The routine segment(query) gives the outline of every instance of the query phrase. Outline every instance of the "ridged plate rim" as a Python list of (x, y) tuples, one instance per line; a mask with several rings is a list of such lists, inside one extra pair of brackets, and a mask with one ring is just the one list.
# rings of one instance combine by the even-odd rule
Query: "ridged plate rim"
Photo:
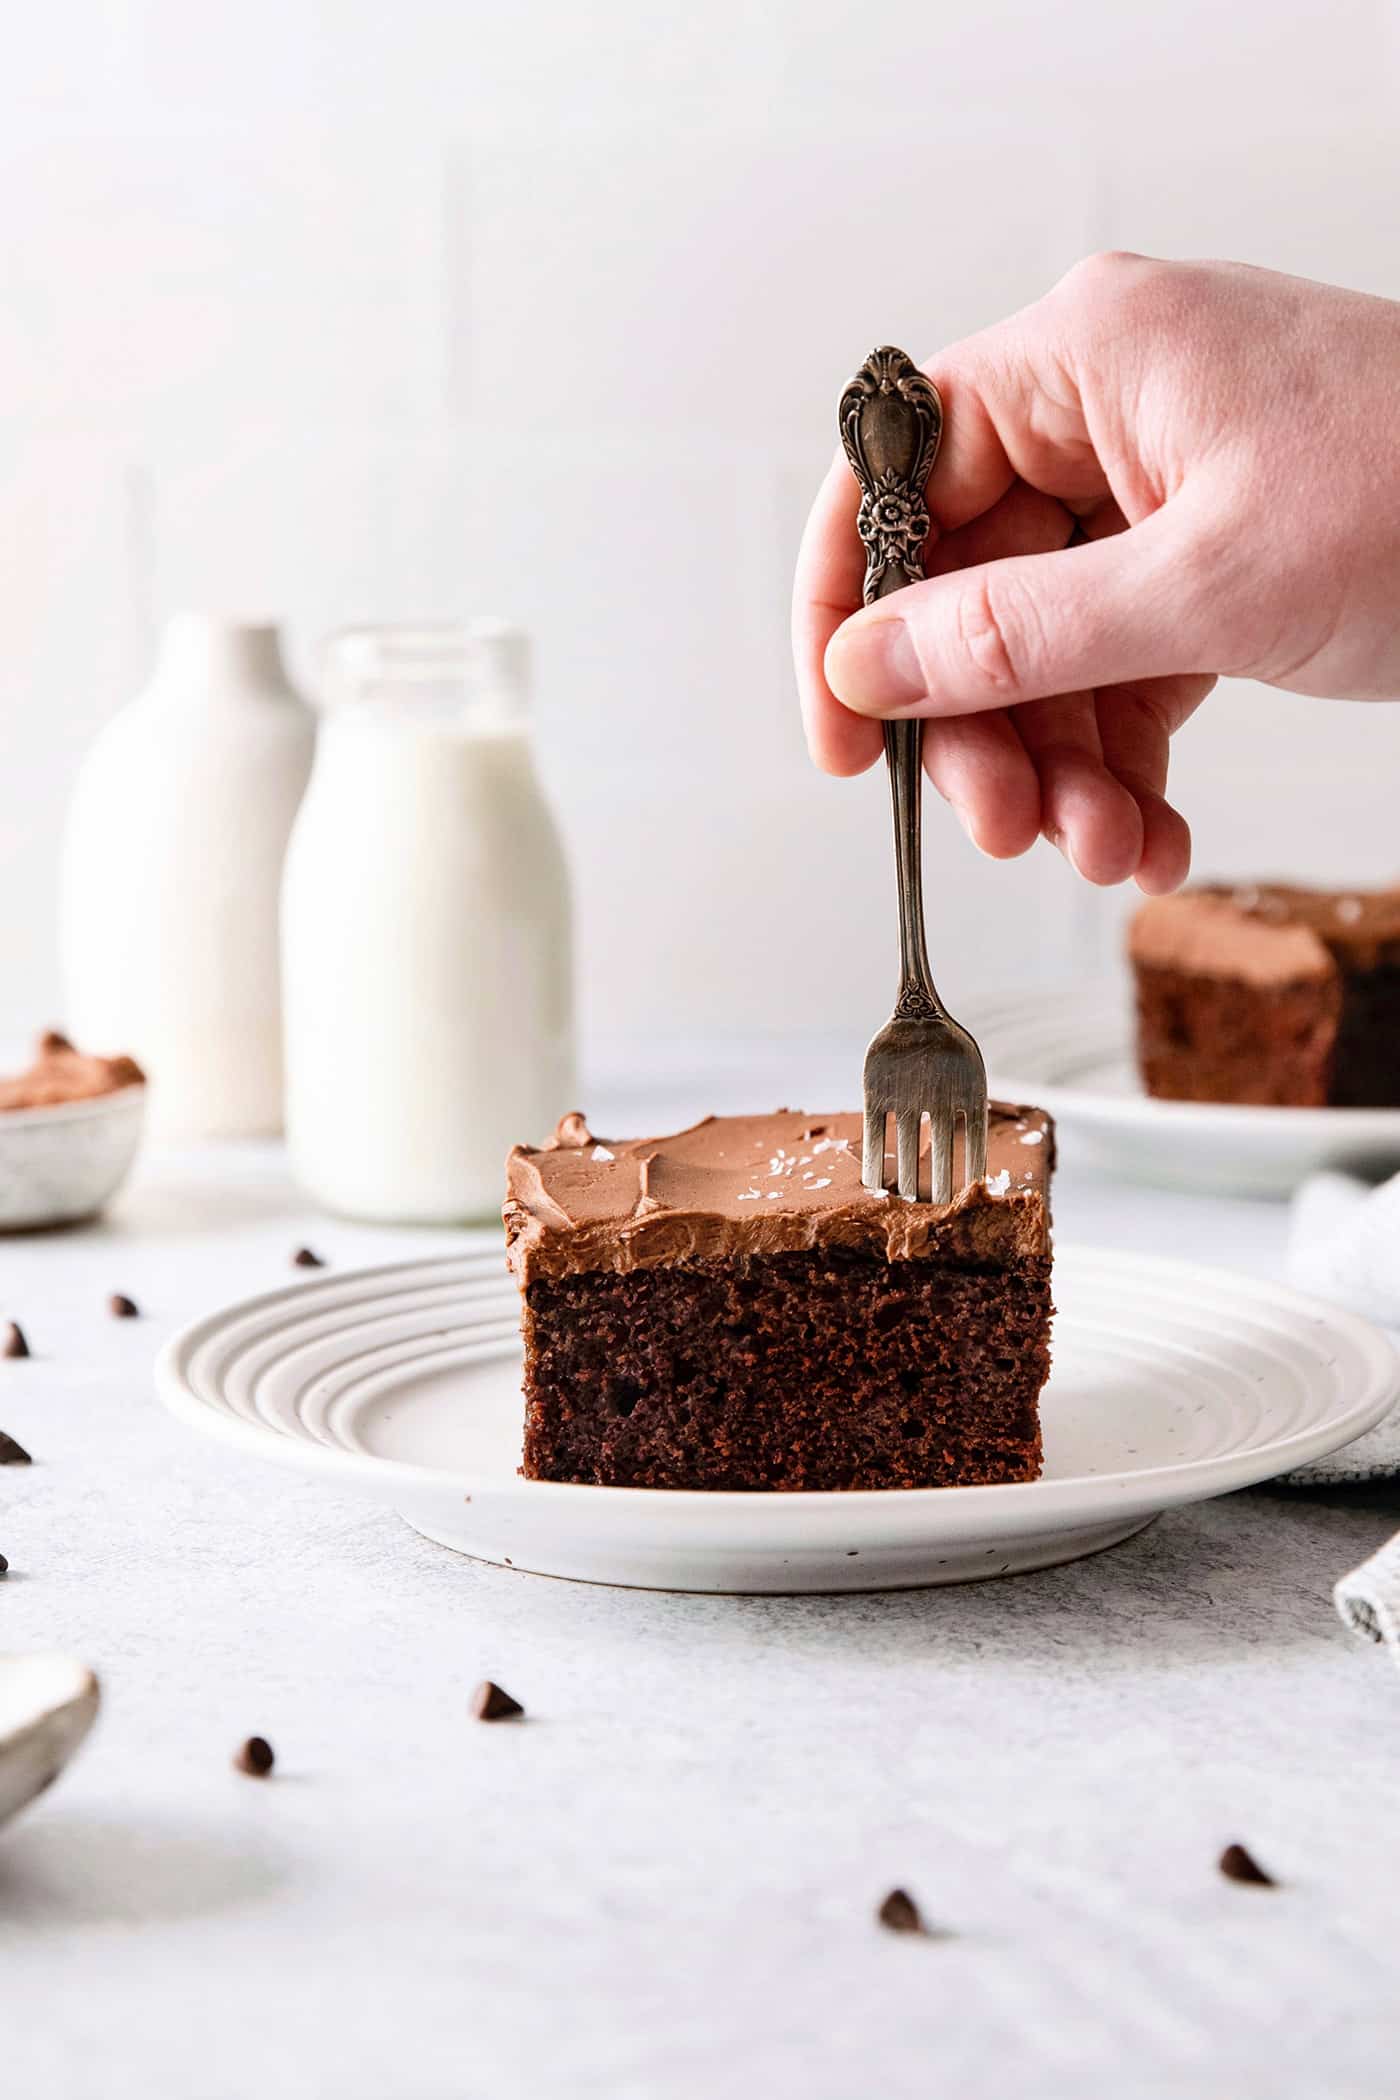
[[(1265, 1437), (1204, 1459), (990, 1486), (888, 1490), (764, 1492), (665, 1490), (528, 1481), (511, 1472), (453, 1470), (325, 1445), (304, 1434), (236, 1416), (216, 1390), (206, 1390), (198, 1374), (199, 1354), (232, 1329), (288, 1312), (297, 1320), (344, 1299), (350, 1309), (381, 1285), (409, 1288), (408, 1278), (433, 1277), (445, 1288), (499, 1273), (500, 1254), (458, 1253), (335, 1273), (238, 1301), (189, 1324), (163, 1347), (154, 1370), (158, 1395), (174, 1416), (229, 1446), (381, 1498), (526, 1497), (535, 1508), (551, 1502), (576, 1514), (654, 1510), (660, 1497), (675, 1518), (750, 1517), (757, 1533), (766, 1521), (838, 1515), (843, 1525), (862, 1517), (928, 1518), (930, 1535), (971, 1515), (1018, 1531), (1140, 1509), (1157, 1510), (1259, 1483), (1342, 1447), (1380, 1422), (1400, 1391), (1400, 1357), (1386, 1335), (1357, 1316), (1268, 1280), (1161, 1256), (1065, 1245), (1056, 1256), (1057, 1289), (1091, 1291), (1093, 1284), (1157, 1286), (1179, 1310), (1211, 1302), (1237, 1315), (1251, 1310), (1267, 1328), (1293, 1327), (1293, 1353), (1305, 1362), (1302, 1338), (1331, 1347), (1332, 1360), (1312, 1366), (1309, 1383), (1330, 1371), (1334, 1393), (1319, 1400), (1324, 1412), (1309, 1425), (1279, 1437)], [(489, 1302), (499, 1317), (514, 1295), (505, 1281)], [(492, 1358), (509, 1353), (512, 1343), (501, 1337)], [(1071, 1306), (1062, 1320), (1086, 1319)], [(1334, 1392), (1340, 1378), (1350, 1397)]]

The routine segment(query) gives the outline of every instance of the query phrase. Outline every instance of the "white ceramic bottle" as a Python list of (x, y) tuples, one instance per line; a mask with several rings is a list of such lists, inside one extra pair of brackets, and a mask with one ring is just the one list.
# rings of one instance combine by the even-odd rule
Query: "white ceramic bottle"
[(61, 889), (61, 940), (66, 988), (66, 1026), (81, 1045), (133, 1054), (149, 1073), (151, 1129), (168, 1138), (264, 1134), (282, 1128), (282, 1089), (277, 916), (281, 869), (291, 825), (310, 773), (316, 717), (286, 678), (276, 628), (184, 613), (169, 620), (149, 685), (105, 726), (83, 762), (66, 823)]
[(471, 628), (361, 629), (334, 638), (328, 658), (329, 699), (313, 776), (289, 849), (282, 897), (288, 1138), (294, 1172), (309, 1194), (338, 1213), (381, 1221), (452, 1223), (499, 1213), (505, 1156), (513, 1141), (541, 1139), (573, 1103), (572, 987), (569, 894), (563, 847), (535, 772), (528, 725), (528, 641), (497, 622)]

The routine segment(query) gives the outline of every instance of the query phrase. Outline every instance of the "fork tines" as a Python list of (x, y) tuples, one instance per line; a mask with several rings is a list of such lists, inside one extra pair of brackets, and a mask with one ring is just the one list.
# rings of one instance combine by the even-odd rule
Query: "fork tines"
[[(929, 1201), (950, 1204), (958, 1187), (985, 1178), (987, 1130), (986, 1082), (981, 1055), (970, 1034), (940, 1012), (918, 1020), (895, 1016), (871, 1043), (865, 1060), (863, 1181), (870, 1190), (887, 1187), (887, 1120), (892, 1114), (895, 1125), (895, 1186), (901, 1198), (921, 1200), (920, 1157), (923, 1121), (928, 1117)], [(961, 1174), (956, 1173), (958, 1149), (962, 1149)]]

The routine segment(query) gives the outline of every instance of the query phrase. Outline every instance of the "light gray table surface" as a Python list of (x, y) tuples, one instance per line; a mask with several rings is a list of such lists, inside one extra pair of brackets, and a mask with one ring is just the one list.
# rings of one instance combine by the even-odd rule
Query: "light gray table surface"
[[(57, 1788), (0, 1838), (0, 2082), (19, 2100), (473, 2100), (478, 2095), (640, 2100), (1175, 2094), (1372, 2100), (1400, 2089), (1400, 1673), (1383, 1653), (1349, 1643), (1330, 1606), (1330, 1584), (1400, 1524), (1400, 1487), (1299, 1497), (1261, 1490), (1170, 1514), (1116, 1552), (1056, 1571), (973, 1587), (834, 1599), (703, 1598), (587, 1588), (475, 1565), (427, 1544), (392, 1515), (224, 1451), (165, 1417), (151, 1389), (153, 1351), (178, 1323), (287, 1278), (301, 1241), (344, 1267), (461, 1243), (458, 1235), (363, 1228), (319, 1218), (294, 1190), (276, 1146), (234, 1146), (152, 1156), (105, 1224), (0, 1243), (0, 1315), (24, 1322), (35, 1357), (0, 1364), (0, 1421), (38, 1461), (0, 1474), (0, 1648), (64, 1647), (97, 1667), (106, 1697), (97, 1733)], [(1278, 1206), (1153, 1193), (1063, 1174), (1057, 1192), (1059, 1235), (1279, 1273), (1285, 1216)], [(910, 1888), (947, 1937), (901, 1940), (873, 1924), (874, 1904), (896, 1882)], [(525, 1724), (485, 1728), (467, 1717), (470, 1687), (490, 1673), (528, 1706)], [(1274, 1892), (1226, 1884), (1214, 1860), (1229, 1839), (1244, 1839), (1281, 1879)], [(229, 1753), (253, 1730), (274, 1740), (279, 1769), (266, 1785), (235, 1775)], [(116, 1323), (104, 1305), (114, 1289), (135, 1297), (145, 1317)], [(694, 1105), (658, 1093), (625, 1128)]]

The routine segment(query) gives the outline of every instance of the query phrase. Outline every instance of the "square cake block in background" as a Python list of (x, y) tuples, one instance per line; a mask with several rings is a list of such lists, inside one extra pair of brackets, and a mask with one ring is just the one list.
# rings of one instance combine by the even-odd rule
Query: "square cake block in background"
[(1128, 942), (1136, 989), (1138, 1060), (1148, 1093), (1169, 1099), (1257, 1105), (1390, 1107), (1400, 1105), (1400, 892), (1329, 892), (1272, 884), (1237, 888), (1203, 887), (1146, 902), (1133, 919)]
[(987, 1178), (944, 1207), (868, 1192), (860, 1181), (861, 1118), (852, 1114), (713, 1117), (672, 1136), (626, 1141), (594, 1139), (580, 1115), (564, 1118), (552, 1144), (511, 1153), (505, 1214), (510, 1263), (521, 1289), (525, 1369), (524, 1474), (542, 1480), (658, 1488), (784, 1490), (928, 1487), (1033, 1480), (1042, 1465), (1038, 1397), (1049, 1371), (1051, 1122), (1040, 1110), (992, 1105)]

